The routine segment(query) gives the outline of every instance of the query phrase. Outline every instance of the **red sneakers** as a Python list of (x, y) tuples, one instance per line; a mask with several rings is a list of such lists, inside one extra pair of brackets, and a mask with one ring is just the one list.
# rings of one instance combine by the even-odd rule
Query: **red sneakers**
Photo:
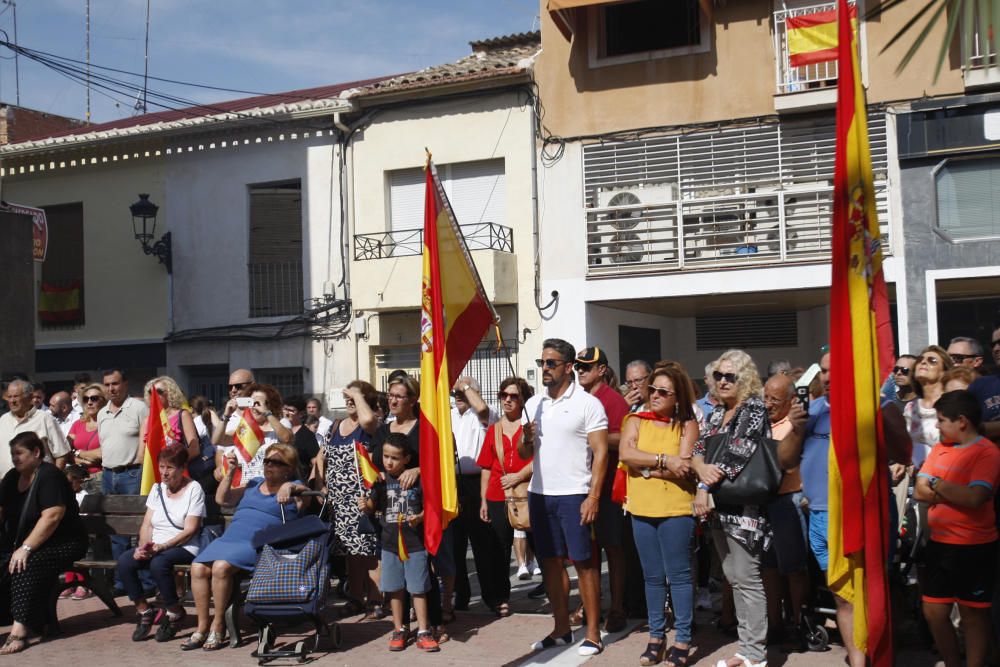
[(417, 633), (416, 644), (417, 648), (429, 652), (436, 652), (440, 650), (439, 644), (430, 631), (422, 631)]
[(389, 644), (389, 651), (401, 651), (405, 649), (406, 645), (406, 632), (402, 630), (396, 630), (391, 633)]

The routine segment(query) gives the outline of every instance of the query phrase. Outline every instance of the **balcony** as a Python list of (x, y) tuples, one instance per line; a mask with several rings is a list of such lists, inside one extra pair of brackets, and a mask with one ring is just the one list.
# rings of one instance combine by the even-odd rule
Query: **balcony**
[(250, 318), (295, 315), (302, 313), (304, 299), (302, 261), (292, 261), (290, 262), (255, 263), (248, 264), (249, 293), (249, 314)]
[[(699, 198), (658, 204), (594, 208), (587, 211), (587, 277), (720, 269), (829, 260), (832, 206), (832, 187), (825, 183), (811, 186), (791, 186), (783, 190)], [(879, 219), (887, 220), (887, 195), (885, 184), (875, 184)], [(888, 254), (888, 231), (883, 227), (883, 251)]]
[[(357, 310), (395, 310), (419, 308), (422, 267), (423, 228), (370, 234), (356, 234), (354, 245), (354, 263), (351, 269), (351, 284), (367, 286), (352, 291), (352, 305)], [(517, 303), (517, 269), (512, 228), (494, 223), (479, 223), (460, 226), (488, 298), (495, 304)]]
[[(959, 40), (962, 45), (963, 77), (966, 88), (996, 87), (1000, 82), (1000, 62), (996, 53), (990, 49), (989, 39), (980, 35), (978, 11), (974, 11), (972, 37), (971, 44), (967, 46), (965, 40)], [(971, 52), (966, 50), (971, 47)]]
[[(421, 255), (423, 246), (423, 227), (418, 229), (398, 230), (374, 234), (355, 234), (355, 260), (360, 261)], [(469, 250), (496, 250), (513, 254), (513, 229), (494, 223), (459, 225)]]
[[(788, 42), (787, 19), (836, 10), (836, 3), (830, 2), (803, 7), (786, 8), (774, 12), (774, 48), (776, 56), (776, 88), (775, 105), (777, 111), (814, 109), (832, 107), (836, 101), (836, 87), (838, 68), (836, 60), (816, 63), (795, 67), (791, 65)], [(850, 1), (849, 6), (855, 8), (855, 3)]]

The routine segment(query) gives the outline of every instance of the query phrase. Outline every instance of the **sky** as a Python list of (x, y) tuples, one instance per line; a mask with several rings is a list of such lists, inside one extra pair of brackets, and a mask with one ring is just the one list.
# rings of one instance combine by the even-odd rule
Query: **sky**
[[(150, 0), (149, 76), (262, 93), (280, 92), (406, 72), (459, 59), (470, 53), (469, 41), (537, 29), (540, 0)], [(0, 40), (14, 42), (14, 12), (17, 18), (17, 45), (80, 61), (86, 60), (86, 0), (13, 0), (0, 0)], [(146, 0), (90, 0), (90, 63), (141, 74), (144, 64)], [(22, 56), (18, 60), (21, 106), (82, 119), (86, 112), (86, 87)], [(136, 115), (134, 95), (114, 94), (115, 100), (91, 89), (91, 121), (104, 122)], [(150, 81), (148, 89), (201, 103), (247, 97), (243, 94), (201, 89)], [(0, 46), (0, 102), (17, 103), (15, 63), (11, 49)], [(149, 102), (149, 112), (162, 110)]]

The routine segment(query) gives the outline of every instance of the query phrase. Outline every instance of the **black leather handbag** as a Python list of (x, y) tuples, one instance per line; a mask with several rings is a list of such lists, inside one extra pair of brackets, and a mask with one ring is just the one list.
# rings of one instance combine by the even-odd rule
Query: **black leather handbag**
[[(716, 505), (765, 505), (774, 498), (781, 484), (783, 473), (778, 463), (777, 449), (778, 441), (766, 437), (758, 445), (744, 467), (732, 481), (727, 476), (711, 490)], [(727, 430), (706, 438), (706, 463), (713, 464), (718, 462), (730, 444), (731, 434)]]

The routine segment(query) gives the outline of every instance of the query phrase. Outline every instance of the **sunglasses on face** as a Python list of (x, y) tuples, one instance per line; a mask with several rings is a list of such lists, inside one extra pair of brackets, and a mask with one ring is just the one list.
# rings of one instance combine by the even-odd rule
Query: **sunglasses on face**
[(567, 363), (566, 361), (551, 359), (536, 359), (535, 362), (538, 368), (542, 368), (543, 367), (550, 370), (554, 369), (561, 365), (565, 365)]
[(910, 373), (910, 369), (906, 367), (894, 366), (893, 370), (893, 374), (898, 374), (904, 376), (908, 376)]
[(639, 378), (626, 381), (626, 384), (632, 387), (640, 386), (644, 382), (648, 379), (648, 375)]
[(930, 356), (922, 356), (918, 359), (918, 363), (924, 362), (930, 365), (936, 365), (940, 363), (940, 359), (936, 357)]
[(970, 359), (974, 359), (979, 355), (965, 354), (957, 353), (953, 353), (949, 355), (955, 363), (961, 363), (966, 360)]
[(574, 369), (578, 372), (585, 373), (583, 372), (588, 372), (594, 368), (595, 364), (590, 364), (578, 362), (579, 363), (574, 364)]
[(228, 389), (231, 391), (236, 390), (238, 391), (243, 389), (249, 385), (249, 382), (244, 382), (240, 383), (228, 384)]
[(676, 392), (668, 389), (649, 385), (648, 388), (651, 396), (654, 392), (662, 398), (668, 398), (672, 396), (676, 395)]
[(89, 395), (83, 397), (83, 400), (88, 403), (93, 402), (100, 402), (103, 398), (99, 395)]
[(265, 465), (269, 465), (281, 467), (289, 467), (289, 464), (284, 461), (280, 459), (269, 458), (265, 458), (263, 462)]
[(1000, 346), (1000, 339), (995, 340), (991, 341), (991, 347), (995, 347)]
[(167, 393), (166, 389), (162, 388), (156, 388), (155, 390), (158, 395), (162, 397), (166, 397)]
[(450, 392), (452, 397), (456, 399), (466, 400), (465, 399), (465, 392), (460, 390), (452, 390), (454, 391)]
[(502, 391), (497, 394), (498, 400), (502, 402), (506, 400), (519, 401), (521, 397), (519, 393), (510, 393)]
[(737, 377), (735, 373), (723, 373), (718, 371), (714, 371), (712, 375), (714, 380), (717, 382), (724, 380), (730, 384), (735, 384), (737, 380)]

